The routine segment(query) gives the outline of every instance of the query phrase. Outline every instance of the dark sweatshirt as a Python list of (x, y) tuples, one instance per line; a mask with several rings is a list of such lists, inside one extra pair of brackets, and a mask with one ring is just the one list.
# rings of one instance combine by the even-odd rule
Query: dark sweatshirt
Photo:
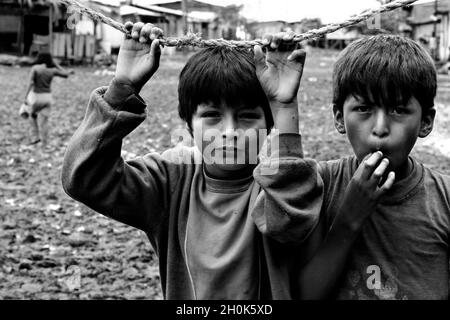
[[(366, 221), (348, 257), (341, 283), (337, 287), (335, 299), (384, 299), (388, 300), (403, 299), (448, 299), (449, 289), (449, 245), (450, 223), (450, 177), (427, 168), (411, 157), (413, 169), (410, 175), (404, 179), (397, 181), (376, 207), (376, 211)], [(324, 239), (338, 212), (343, 200), (345, 191), (359, 164), (355, 156), (336, 160), (315, 163), (299, 156), (291, 159), (291, 165), (280, 171), (276, 178), (262, 176), (255, 172), (256, 181), (262, 185), (276, 181), (285, 181), (274, 196), (281, 201), (286, 200), (278, 195), (288, 192), (300, 203), (309, 199), (310, 195), (307, 191), (315, 188), (309, 183), (319, 183), (323, 188), (323, 201), (319, 204), (321, 208), (320, 219), (317, 229)], [(311, 248), (310, 241), (305, 242), (302, 234), (295, 232), (302, 224), (296, 222), (296, 217), (301, 218), (301, 212), (294, 206), (285, 206), (285, 211), (260, 210), (261, 231), (281, 241), (303, 243), (302, 250), (304, 255), (309, 256), (308, 251), (315, 252), (317, 245)], [(316, 179), (302, 179), (300, 189), (297, 181), (294, 186), (289, 184), (298, 173), (305, 170), (320, 178)], [(301, 140), (299, 135), (293, 144), (299, 144)], [(267, 188), (268, 192), (272, 192), (272, 188)]]
[[(311, 186), (308, 203), (298, 203), (289, 192), (279, 195), (284, 198), (275, 200), (264, 193), (273, 194), (283, 185), (283, 181), (271, 181), (268, 175), (265, 184), (258, 185), (252, 176), (238, 181), (215, 180), (205, 175), (202, 163), (188, 163), (179, 159), (193, 159), (196, 155), (196, 148), (177, 147), (161, 154), (153, 153), (126, 162), (120, 157), (122, 139), (139, 125), (145, 118), (145, 104), (136, 96), (115, 109), (102, 98), (106, 88), (100, 88), (92, 94), (84, 120), (69, 143), (62, 170), (63, 187), (70, 196), (105, 215), (146, 232), (158, 256), (163, 295), (167, 299), (288, 299), (292, 297), (291, 278), (300, 254), (297, 246), (283, 245), (259, 233), (252, 216), (256, 219), (264, 215), (255, 211), (286, 210), (285, 205), (297, 208), (295, 237), (306, 239), (318, 221), (319, 212), (317, 204), (321, 202), (322, 190), (316, 180), (306, 185)], [(286, 170), (291, 164), (291, 158), (301, 156), (301, 149), (296, 136), (282, 135), (276, 155), (278, 171)], [(293, 179), (317, 179), (312, 169), (298, 171)], [(295, 187), (296, 182), (290, 181), (290, 185)]]

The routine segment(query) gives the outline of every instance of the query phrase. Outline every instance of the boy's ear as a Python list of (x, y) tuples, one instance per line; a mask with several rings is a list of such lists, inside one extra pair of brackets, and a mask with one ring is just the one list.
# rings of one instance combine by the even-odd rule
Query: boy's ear
[(425, 110), (422, 116), (421, 125), (419, 133), (419, 138), (424, 138), (428, 136), (431, 132), (433, 128), (435, 116), (436, 114), (436, 110), (435, 108), (432, 108)]
[(344, 134), (346, 133), (345, 125), (344, 123), (343, 110), (336, 105), (333, 105), (334, 123), (336, 129), (339, 133)]

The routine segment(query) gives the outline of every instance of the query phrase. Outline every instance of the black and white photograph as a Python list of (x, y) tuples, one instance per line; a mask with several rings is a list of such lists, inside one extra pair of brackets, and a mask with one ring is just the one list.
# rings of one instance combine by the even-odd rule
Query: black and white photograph
[(271, 319), (284, 309), (274, 301), (347, 300), (449, 300), (450, 277), (450, 0), (0, 0), (0, 300), (122, 300), (171, 301), (170, 310), (162, 313), (180, 318), (249, 317)]

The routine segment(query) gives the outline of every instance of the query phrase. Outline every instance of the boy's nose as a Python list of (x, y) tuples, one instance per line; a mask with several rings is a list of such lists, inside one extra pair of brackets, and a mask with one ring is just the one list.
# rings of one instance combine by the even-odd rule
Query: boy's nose
[(383, 110), (378, 110), (375, 115), (375, 120), (374, 125), (372, 130), (372, 134), (378, 137), (383, 137), (389, 134), (389, 120), (385, 111)]
[(234, 118), (235, 117), (225, 117), (224, 121), (223, 119), (222, 134), (224, 138), (228, 136), (236, 136), (237, 123), (236, 122)]

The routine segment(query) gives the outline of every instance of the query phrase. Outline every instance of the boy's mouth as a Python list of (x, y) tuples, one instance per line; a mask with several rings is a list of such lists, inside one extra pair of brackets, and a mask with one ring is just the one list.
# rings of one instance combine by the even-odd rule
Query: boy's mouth
[(388, 158), (389, 155), (388, 151), (382, 148), (378, 149), (371, 150), (371, 152), (369, 153), (374, 154), (376, 152), (381, 151), (382, 153), (382, 157), (384, 158)]
[(381, 143), (374, 143), (370, 148), (370, 153), (374, 153), (380, 151), (384, 154), (383, 155), (387, 154), (388, 153), (388, 149), (387, 146)]
[(376, 153), (377, 152), (381, 152), (382, 154), (382, 158), (387, 158), (390, 160), (391, 155), (392, 155), (388, 148), (385, 146), (379, 146), (375, 147), (369, 147), (365, 153), (365, 155), (372, 155)]
[(384, 154), (382, 155), (384, 155), (386, 151), (385, 148), (379, 147), (375, 148), (370, 152), (374, 153), (380, 151)]

